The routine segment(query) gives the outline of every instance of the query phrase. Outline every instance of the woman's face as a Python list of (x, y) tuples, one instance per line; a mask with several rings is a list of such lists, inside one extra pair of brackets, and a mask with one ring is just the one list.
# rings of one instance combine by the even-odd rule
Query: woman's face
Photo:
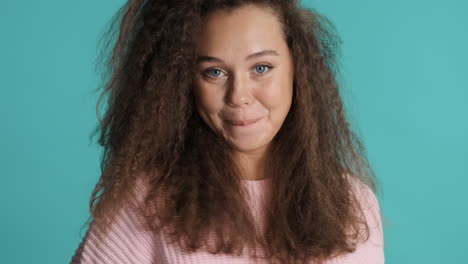
[(214, 132), (225, 139), (236, 151), (246, 153), (265, 151), (268, 146), (281, 127), (291, 106), (293, 87), (293, 65), (292, 58), (279, 22), (271, 10), (251, 5), (246, 5), (230, 12), (223, 10), (214, 12), (206, 17), (197, 42), (197, 46), (199, 55), (194, 83), (194, 90), (197, 109), (202, 118)]

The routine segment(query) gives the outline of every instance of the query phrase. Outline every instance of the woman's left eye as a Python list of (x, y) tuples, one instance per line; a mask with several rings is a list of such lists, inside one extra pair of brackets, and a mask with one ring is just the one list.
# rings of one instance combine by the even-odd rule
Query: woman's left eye
[(268, 70), (273, 67), (271, 67), (267, 65), (257, 65), (256, 67), (255, 65), (255, 70), (259, 73), (264, 73), (268, 71)]

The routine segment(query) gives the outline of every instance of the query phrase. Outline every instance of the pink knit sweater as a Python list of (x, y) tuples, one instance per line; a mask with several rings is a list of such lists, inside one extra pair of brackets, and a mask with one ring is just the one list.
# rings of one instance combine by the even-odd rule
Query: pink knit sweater
[[(213, 264), (226, 263), (235, 264), (268, 263), (264, 260), (255, 260), (246, 256), (233, 256), (218, 254), (214, 255), (200, 250), (194, 253), (185, 253), (174, 243), (168, 243), (163, 235), (156, 237), (151, 236), (150, 233), (138, 229), (137, 223), (142, 223), (142, 218), (125, 207), (116, 218), (106, 239), (102, 241), (96, 240), (96, 230), (92, 223), (70, 262), (72, 263), (95, 264), (147, 264), (151, 263), (158, 264)], [(371, 233), (368, 241), (359, 245), (355, 252), (333, 258), (326, 264), (380, 264), (384, 263), (384, 243), (379, 204), (375, 195), (368, 187), (360, 184), (359, 195), (366, 211), (366, 216)], [(250, 204), (254, 214), (257, 228), (263, 228), (264, 212), (265, 203), (268, 196), (265, 187), (269, 179), (253, 181), (249, 180), (244, 181), (249, 190)], [(141, 190), (140, 195), (145, 191)]]

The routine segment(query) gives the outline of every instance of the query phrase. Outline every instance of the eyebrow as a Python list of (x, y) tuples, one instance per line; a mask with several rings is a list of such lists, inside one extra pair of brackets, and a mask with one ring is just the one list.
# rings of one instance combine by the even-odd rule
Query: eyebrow
[[(271, 55), (278, 56), (280, 55), (274, 50), (263, 50), (258, 52), (250, 54), (251, 55), (246, 56), (245, 60), (249, 60), (255, 58), (267, 55)], [(208, 56), (202, 55), (204, 56), (199, 56), (197, 59), (197, 64), (201, 63), (202, 62), (215, 62), (224, 63), (224, 61), (218, 58), (210, 56)]]

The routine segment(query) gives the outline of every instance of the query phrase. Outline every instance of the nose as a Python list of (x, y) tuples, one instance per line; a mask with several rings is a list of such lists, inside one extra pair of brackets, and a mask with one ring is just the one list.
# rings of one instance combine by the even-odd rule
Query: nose
[(229, 86), (228, 92), (226, 96), (226, 100), (229, 105), (236, 106), (242, 106), (251, 104), (253, 100), (253, 96), (252, 94), (251, 87), (249, 79), (241, 74), (237, 74), (232, 78), (229, 84), (230, 88)]

